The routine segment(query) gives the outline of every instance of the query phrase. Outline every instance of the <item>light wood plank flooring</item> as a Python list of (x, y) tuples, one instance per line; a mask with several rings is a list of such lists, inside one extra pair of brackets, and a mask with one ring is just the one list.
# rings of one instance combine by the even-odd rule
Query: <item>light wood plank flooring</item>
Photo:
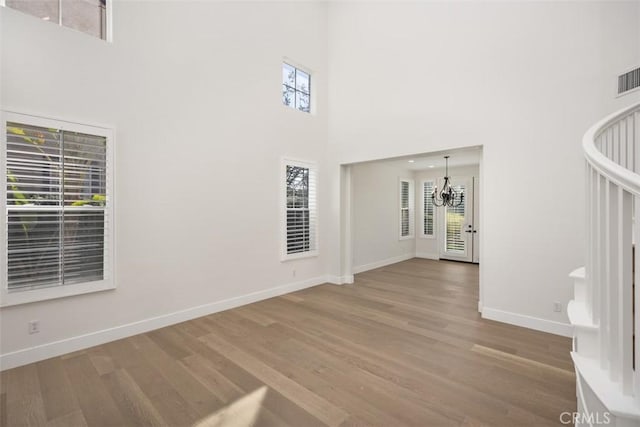
[(344, 286), (323, 285), (4, 372), (1, 377), (0, 426), (133, 426), (137, 425), (204, 426), (391, 426), (526, 426), (559, 425), (560, 412), (576, 410), (575, 379), (569, 355), (570, 339), (480, 319), (477, 310), (478, 267), (470, 264), (415, 259), (356, 275), (356, 284)]

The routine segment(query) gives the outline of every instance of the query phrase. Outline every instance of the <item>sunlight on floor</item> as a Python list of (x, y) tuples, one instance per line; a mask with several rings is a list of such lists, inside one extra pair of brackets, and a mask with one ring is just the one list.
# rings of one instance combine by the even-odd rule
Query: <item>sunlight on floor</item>
[(248, 394), (216, 412), (194, 423), (192, 427), (248, 427), (253, 426), (257, 419), (264, 399), (268, 390), (267, 386), (263, 386)]

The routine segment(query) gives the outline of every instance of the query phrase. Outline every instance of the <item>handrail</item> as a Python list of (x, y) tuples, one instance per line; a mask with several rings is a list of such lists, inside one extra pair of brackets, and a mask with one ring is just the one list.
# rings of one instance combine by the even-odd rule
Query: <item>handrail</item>
[(583, 280), (576, 277), (575, 299), (568, 306), (569, 317), (574, 327), (574, 351), (572, 355), (576, 369), (580, 372), (578, 379), (588, 384), (589, 388), (610, 411), (623, 407), (628, 408), (617, 415), (638, 420), (640, 416), (640, 368), (640, 343), (635, 338), (636, 331), (640, 331), (640, 316), (637, 311), (640, 306), (640, 292), (634, 291), (640, 282), (640, 262), (640, 250), (636, 249), (640, 241), (640, 181), (640, 102), (611, 114), (594, 124), (585, 134), (582, 142), (586, 165), (586, 260)]
[(616, 163), (608, 158), (596, 147), (595, 142), (600, 132), (608, 128), (616, 123), (626, 116), (630, 115), (637, 111), (640, 111), (640, 102), (631, 106), (622, 109), (606, 117), (593, 125), (584, 135), (582, 144), (585, 157), (594, 168), (609, 180), (619, 185), (628, 191), (636, 195), (640, 195), (640, 175)]

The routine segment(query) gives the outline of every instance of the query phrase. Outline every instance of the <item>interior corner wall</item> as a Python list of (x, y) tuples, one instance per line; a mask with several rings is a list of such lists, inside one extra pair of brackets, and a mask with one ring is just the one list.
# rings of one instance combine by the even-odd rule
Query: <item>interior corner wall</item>
[[(483, 145), (483, 237), (481, 269), (483, 288), (483, 315), (554, 332), (569, 333), (567, 314), (553, 312), (554, 301), (566, 306), (573, 293), (568, 273), (584, 263), (584, 161), (580, 143), (587, 128), (613, 109), (612, 81), (603, 64), (611, 54), (621, 61), (637, 55), (637, 2), (330, 2), (329, 7), (329, 144), (336, 163), (352, 163), (475, 145)], [(618, 42), (628, 47), (624, 52), (612, 49)], [(633, 101), (629, 98), (617, 101), (625, 105)]]
[[(0, 367), (4, 368), (153, 328), (258, 299), (324, 282), (327, 274), (329, 215), (326, 203), (330, 198), (327, 156), (327, 5), (320, 2), (270, 2), (113, 1), (113, 44), (0, 6), (1, 67), (0, 72), (0, 106), (5, 109), (76, 122), (111, 126), (115, 129), (116, 157), (116, 290), (0, 308)], [(319, 257), (280, 262), (282, 186), (280, 168), (282, 156), (319, 163)], [(281, 105), (281, 63), (285, 56), (312, 70), (314, 113), (309, 115)], [(29, 336), (27, 325), (33, 319), (40, 320), (40, 332)]]
[[(400, 240), (399, 185), (400, 179), (407, 179), (413, 182), (413, 172), (381, 163), (374, 162), (351, 165), (351, 192), (352, 196), (351, 205), (352, 212), (353, 272), (358, 273), (415, 257), (415, 239)], [(417, 205), (414, 197), (414, 213)]]

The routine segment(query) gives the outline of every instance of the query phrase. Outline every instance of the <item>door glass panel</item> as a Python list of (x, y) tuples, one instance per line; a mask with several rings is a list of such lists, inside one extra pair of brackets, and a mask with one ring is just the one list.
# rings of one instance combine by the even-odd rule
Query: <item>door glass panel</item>
[(464, 193), (465, 195), (465, 201), (459, 207), (446, 207), (446, 225), (445, 252), (465, 254), (465, 242), (463, 234), (463, 226), (465, 219), (466, 191), (465, 185), (463, 184), (453, 186), (454, 191), (459, 194)]

